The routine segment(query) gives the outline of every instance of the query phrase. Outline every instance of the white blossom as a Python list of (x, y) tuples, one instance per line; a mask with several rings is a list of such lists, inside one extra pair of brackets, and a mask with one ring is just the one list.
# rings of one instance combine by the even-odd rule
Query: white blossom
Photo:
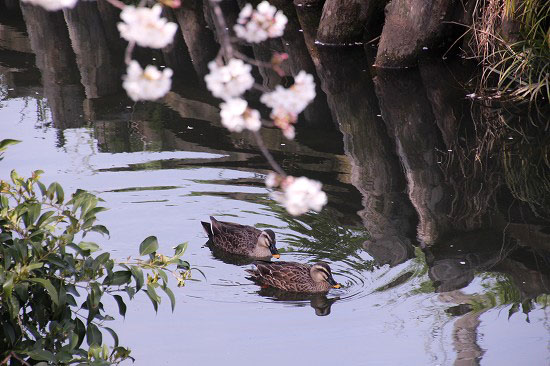
[(308, 74), (304, 71), (300, 71), (295, 78), (295, 83), (290, 87), (285, 89), (283, 86), (277, 85), (274, 91), (262, 95), (260, 100), (268, 106), (274, 109), (275, 114), (279, 115), (284, 114), (285, 111), (296, 116), (304, 110), (307, 106), (316, 96), (315, 87), (315, 83), (312, 75)]
[(73, 8), (77, 2), (77, 0), (21, 0), (28, 3), (41, 7), (48, 11), (55, 11), (59, 10), (63, 8)]
[(127, 73), (124, 77), (123, 86), (131, 99), (135, 101), (144, 100), (155, 100), (164, 96), (171, 89), (171, 78), (173, 73), (170, 68), (165, 68), (162, 72), (152, 65), (149, 65), (143, 70), (137, 61), (133, 60), (127, 68)]
[(283, 192), (275, 192), (271, 195), (275, 200), (284, 205), (286, 209), (290, 214), (295, 216), (303, 214), (312, 209), (318, 212), (327, 202), (327, 196), (322, 190), (322, 185), (320, 182), (303, 177), (296, 178), (292, 177), (287, 177), (285, 182), (282, 183)]
[(122, 37), (129, 41), (134, 41), (140, 46), (154, 48), (162, 48), (170, 44), (177, 30), (177, 25), (172, 22), (168, 22), (166, 18), (161, 18), (162, 7), (158, 3), (151, 8), (141, 7), (137, 8), (131, 5), (125, 6), (120, 15), (123, 22), (118, 23), (118, 29)]
[(241, 11), (237, 20), (237, 24), (233, 27), (237, 36), (251, 43), (258, 43), (270, 38), (274, 38), (282, 36), (288, 20), (281, 10), (277, 11), (277, 9), (266, 1), (262, 1), (254, 11), (251, 4), (246, 4)]
[(204, 77), (207, 87), (212, 93), (216, 97), (226, 100), (239, 96), (254, 85), (254, 80), (251, 74), (251, 66), (238, 59), (232, 59), (224, 66), (219, 66), (216, 62), (212, 61), (208, 65), (210, 73)]
[(280, 175), (274, 172), (270, 172), (266, 177), (265, 181), (266, 187), (271, 188), (277, 187), (281, 184), (283, 177)]
[(256, 110), (248, 108), (248, 103), (242, 99), (230, 99), (225, 102), (220, 104), (221, 110), (220, 114), (222, 119), (222, 124), (231, 131), (240, 132), (244, 129), (255, 131), (259, 130), (261, 126), (260, 113)]

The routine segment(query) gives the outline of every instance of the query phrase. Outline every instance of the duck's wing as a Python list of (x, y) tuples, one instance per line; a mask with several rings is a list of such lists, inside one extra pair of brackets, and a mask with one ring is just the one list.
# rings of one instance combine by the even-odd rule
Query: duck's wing
[(258, 236), (260, 235), (261, 231), (251, 226), (234, 223), (233, 222), (219, 221), (210, 215), (210, 217), (212, 224), (212, 229), (215, 234), (231, 233), (236, 231), (237, 232), (243, 231), (250, 232)]
[(309, 276), (309, 266), (293, 262), (285, 262), (283, 261), (277, 262), (255, 261), (256, 269), (253, 274), (253, 277), (263, 284), (269, 285), (280, 288), (287, 289), (294, 286), (294, 284), (302, 282), (306, 276)]

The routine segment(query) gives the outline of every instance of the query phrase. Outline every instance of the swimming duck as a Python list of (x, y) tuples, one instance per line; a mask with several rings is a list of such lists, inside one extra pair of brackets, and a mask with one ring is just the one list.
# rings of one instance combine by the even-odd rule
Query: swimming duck
[(319, 262), (312, 265), (304, 264), (293, 262), (276, 262), (254, 261), (255, 269), (250, 269), (246, 271), (250, 273), (253, 280), (263, 286), (270, 286), (291, 292), (318, 293), (326, 292), (331, 288), (339, 288), (342, 286), (333, 279), (329, 265), (324, 262)]
[(276, 247), (275, 233), (271, 229), (260, 230), (250, 226), (229, 222), (219, 221), (210, 216), (211, 223), (201, 222), (202, 226), (215, 247), (231, 253), (258, 258), (263, 258), (272, 256), (275, 258), (281, 258)]

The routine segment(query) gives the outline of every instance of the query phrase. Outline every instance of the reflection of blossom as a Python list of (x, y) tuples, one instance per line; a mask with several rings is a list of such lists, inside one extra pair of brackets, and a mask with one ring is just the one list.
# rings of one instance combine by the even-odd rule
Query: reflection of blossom
[(208, 65), (210, 73), (204, 77), (207, 87), (212, 93), (216, 97), (226, 100), (239, 96), (254, 85), (254, 80), (251, 74), (251, 66), (238, 59), (232, 59), (224, 66), (219, 66), (216, 62), (212, 61)]
[(287, 210), (290, 214), (295, 216), (303, 214), (312, 209), (319, 212), (327, 202), (327, 196), (322, 190), (322, 185), (320, 182), (303, 177), (296, 178), (290, 176), (285, 178), (281, 185), (284, 192), (276, 192), (272, 193), (272, 196), (275, 200), (284, 205)]
[(134, 41), (140, 46), (154, 48), (163, 48), (171, 43), (177, 29), (177, 25), (172, 22), (168, 22), (166, 18), (161, 18), (162, 7), (158, 3), (151, 8), (139, 7), (137, 8), (131, 5), (125, 6), (120, 15), (123, 22), (118, 23), (118, 29), (122, 37), (129, 41)]
[(234, 27), (234, 31), (238, 37), (242, 38), (251, 43), (258, 43), (270, 38), (274, 38), (282, 36), (287, 22), (287, 17), (280, 11), (266, 1), (262, 1), (254, 11), (251, 4), (246, 4), (241, 11), (238, 18), (237, 23)]
[(301, 70), (295, 78), (295, 82), (290, 88), (284, 88), (278, 85), (273, 92), (263, 94), (260, 99), (263, 103), (272, 108), (271, 116), (276, 126), (282, 129), (284, 135), (289, 139), (293, 139), (295, 134), (294, 127), (292, 124), (296, 122), (298, 114), (302, 112), (315, 97), (315, 83), (312, 76)]
[(127, 75), (124, 76), (123, 86), (131, 99), (135, 101), (144, 100), (155, 100), (164, 96), (171, 89), (171, 77), (173, 73), (170, 68), (166, 68), (161, 72), (154, 65), (149, 65), (143, 70), (137, 61), (133, 60), (127, 68)]
[(230, 99), (225, 102), (220, 104), (221, 110), (220, 114), (222, 119), (222, 124), (231, 131), (240, 132), (244, 129), (248, 129), (254, 131), (258, 131), (261, 126), (260, 115), (258, 111), (253, 109), (248, 108), (246, 100), (240, 99)]
[(59, 10), (63, 8), (73, 8), (78, 0), (21, 0), (24, 2), (31, 3), (29, 4), (40, 6), (45, 9), (49, 11), (55, 11)]

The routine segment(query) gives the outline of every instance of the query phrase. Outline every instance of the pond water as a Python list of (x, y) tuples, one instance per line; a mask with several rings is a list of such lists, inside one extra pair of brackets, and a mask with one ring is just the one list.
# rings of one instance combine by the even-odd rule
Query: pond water
[[(211, 99), (198, 81), (196, 64), (183, 64), (172, 92), (158, 103), (132, 103), (122, 95), (99, 85), (106, 80), (91, 79), (89, 68), (84, 74), (83, 49), (73, 51), (68, 34), (55, 31), (64, 14), (40, 18), (36, 11), (7, 6), (0, 17), (0, 137), (23, 141), (10, 148), (0, 166), (0, 179), (6, 179), (13, 167), (23, 176), (38, 168), (45, 171), (43, 182), (60, 182), (67, 193), (82, 188), (102, 197), (108, 209), (98, 219), (110, 229), (110, 238), (93, 237), (117, 258), (135, 255), (144, 237), (157, 235), (163, 253), (182, 242), (190, 243), (184, 258), (197, 270), (183, 288), (174, 288), (178, 306), (172, 314), (166, 297), (156, 315), (146, 295), (138, 296), (129, 305), (126, 317), (113, 322), (122, 344), (131, 348), (136, 365), (289, 364), (306, 363), (356, 365), (550, 365), (550, 311), (547, 306), (550, 289), (550, 232), (548, 228), (548, 193), (540, 182), (548, 181), (548, 170), (535, 165), (524, 174), (536, 176), (524, 190), (518, 161), (534, 161), (549, 151), (548, 136), (500, 126), (483, 134), (476, 122), (489, 124), (504, 118), (511, 127), (524, 117), (495, 108), (488, 110), (466, 98), (463, 86), (470, 74), (466, 67), (427, 61), (414, 71), (372, 74), (363, 49), (318, 50), (308, 64), (322, 86), (312, 107), (305, 114), (296, 141), (288, 141), (272, 128), (262, 132), (266, 144), (287, 172), (321, 180), (330, 200), (324, 211), (293, 218), (271, 199), (263, 181), (270, 169), (249, 134), (231, 134), (219, 124), (217, 102)], [(211, 251), (199, 221), (212, 217), (275, 230), (283, 260), (303, 262), (327, 261), (343, 287), (318, 296), (302, 296), (259, 288), (245, 276), (250, 263)], [(286, 50), (297, 59), (308, 52), (302, 39), (303, 48)], [(35, 29), (41, 24), (43, 34), (56, 34), (58, 44), (45, 39)], [(162, 64), (162, 55), (144, 54), (142, 58)], [(265, 86), (273, 81), (263, 73)], [(106, 304), (116, 314), (116, 304)]]

